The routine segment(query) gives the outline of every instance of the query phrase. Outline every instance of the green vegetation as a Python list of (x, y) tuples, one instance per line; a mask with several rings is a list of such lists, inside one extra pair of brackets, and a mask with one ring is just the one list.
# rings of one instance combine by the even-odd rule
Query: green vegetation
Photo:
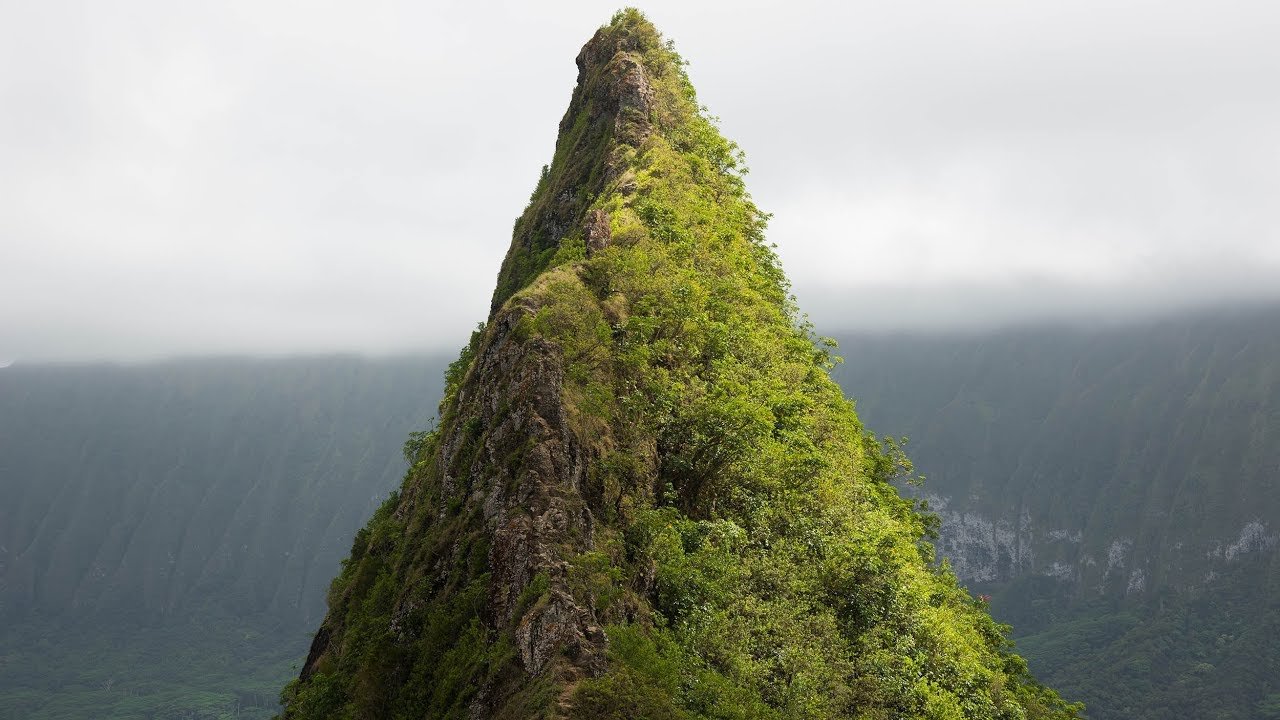
[[(427, 717), (504, 717), (789, 718), (1067, 718), (1079, 712), (1031, 679), (1000, 627), (933, 557), (926, 539), (932, 523), (889, 484), (910, 469), (900, 452), (865, 430), (828, 372), (834, 361), (798, 316), (776, 257), (764, 238), (765, 219), (743, 190), (741, 155), (700, 109), (680, 59), (639, 12), (620, 12), (582, 51), (580, 84), (563, 123), (554, 159), (520, 220), (495, 293), (494, 314), (453, 368), (438, 430), (413, 439), (408, 453), (417, 460), (404, 485), (359, 535), (330, 593), (330, 610), (302, 678), (285, 690), (286, 718)], [(508, 410), (477, 404), (498, 381), (535, 393), (509, 377), (522, 371), (524, 359), (540, 368), (554, 362), (562, 379), (559, 401), (571, 435), (591, 462), (585, 485), (572, 491), (538, 488), (538, 440), (499, 432)], [(548, 492), (573, 513), (590, 513), (592, 537), (549, 535), (552, 575), (505, 577), (490, 503), (519, 492)], [(530, 675), (523, 636), (542, 608), (582, 607), (609, 637), (603, 673), (581, 673), (585, 659), (568, 651)], [(493, 611), (506, 596), (518, 596), (512, 614)]]
[(1280, 683), (1280, 557), (1274, 539), (1280, 527), (1280, 486), (1276, 482), (1276, 448), (1280, 440), (1280, 308), (1275, 306), (1190, 313), (1108, 329), (1034, 328), (958, 336), (850, 336), (843, 341), (851, 350), (840, 376), (858, 395), (859, 413), (879, 428), (911, 435), (915, 464), (929, 479), (922, 491), (943, 498), (941, 552), (953, 558), (975, 591), (992, 595), (992, 613), (1015, 628), (1017, 644), (1036, 676), (1087, 705), (1092, 720), (1182, 717), (1242, 719), (1268, 716)]
[(1249, 558), (1201, 590), (1128, 599), (1098, 598), (1062, 609), (1057, 620), (1019, 639), (1019, 646), (1039, 675), (1094, 703), (1093, 719), (1128, 718), (1148, 720), (1182, 716), (1225, 720), (1276, 717), (1275, 699), (1280, 688), (1280, 649), (1274, 639), (1280, 636), (1280, 594), (1274, 580), (1277, 568), (1275, 558)]

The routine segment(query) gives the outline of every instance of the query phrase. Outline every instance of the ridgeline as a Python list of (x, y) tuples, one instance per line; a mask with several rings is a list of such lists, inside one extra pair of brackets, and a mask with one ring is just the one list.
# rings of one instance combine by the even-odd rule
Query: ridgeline
[(828, 373), (835, 359), (801, 319), (776, 256), (763, 237), (767, 218), (745, 193), (741, 153), (701, 111), (680, 58), (640, 13), (625, 9), (589, 41), (577, 58), (580, 76), (549, 167), (545, 168), (501, 268), (490, 316), (448, 371), (438, 426), (405, 444), (411, 467), (402, 485), (359, 534), (329, 594), (329, 609), (298, 680), (284, 690), (285, 718), (1071, 718), (1079, 711), (1033, 680), (982, 602), (971, 597), (945, 567), (937, 567), (928, 538), (935, 524), (890, 484), (911, 469), (898, 447), (867, 432)]

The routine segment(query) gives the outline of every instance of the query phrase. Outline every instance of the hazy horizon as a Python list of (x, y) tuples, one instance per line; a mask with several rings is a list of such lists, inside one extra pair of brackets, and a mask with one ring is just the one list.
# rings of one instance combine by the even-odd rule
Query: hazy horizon
[[(900, 337), (907, 340), (924, 339), (951, 341), (969, 338), (998, 338), (1028, 333), (1105, 334), (1206, 319), (1238, 319), (1261, 314), (1280, 314), (1279, 300), (1224, 302), (1176, 307), (1110, 317), (1063, 314), (1056, 316), (1035, 317), (998, 322), (994, 320), (981, 325), (959, 324), (944, 326), (898, 324), (879, 326), (867, 323), (854, 327), (815, 325), (815, 334), (842, 339)], [(438, 337), (434, 341), (396, 348), (362, 350), (358, 349), (259, 351), (218, 351), (172, 352), (128, 357), (24, 358), (0, 358), (0, 370), (11, 367), (53, 367), (110, 366), (123, 368), (166, 364), (235, 363), (282, 363), (324, 360), (350, 360), (375, 363), (421, 360), (425, 359), (446, 364), (455, 358), (470, 333), (464, 332), (452, 338)], [(839, 344), (837, 353), (844, 356), (850, 348)]]
[[(575, 1), (547, 10), (513, 4), (454, 5), (230, 3), (198, 8), (138, 0), (107, 8), (57, 0), (0, 10), (0, 186), (10, 201), (0, 208), (0, 361), (130, 360), (205, 355), (388, 354), (455, 349), (483, 318), (512, 226), (547, 161), (577, 73), (572, 58), (617, 5)], [(1052, 9), (1001, 1), (962, 6), (914, 2), (884, 7), (814, 3), (683, 4), (663, 1), (642, 8), (684, 55), (700, 98), (747, 153), (753, 197), (773, 218), (770, 231), (803, 310), (824, 330), (960, 331), (1049, 322), (1107, 323), (1280, 297), (1280, 97), (1267, 90), (1280, 84), (1280, 8), (1258, 3), (1086, 3)]]

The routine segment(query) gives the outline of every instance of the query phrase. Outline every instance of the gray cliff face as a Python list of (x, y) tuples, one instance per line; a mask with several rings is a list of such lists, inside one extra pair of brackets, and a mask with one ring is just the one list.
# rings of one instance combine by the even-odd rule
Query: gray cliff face
[(922, 491), (942, 520), (939, 548), (965, 582), (1001, 583), (1032, 575), (1064, 581), (1080, 596), (1122, 596), (1201, 587), (1243, 561), (1275, 553), (1280, 532), (1280, 312), (1265, 308), (1182, 318), (1108, 330), (1041, 329), (952, 338), (861, 337), (847, 340), (841, 380), (856, 391), (859, 409), (877, 428), (913, 438), (908, 450), (925, 481)]
[[(578, 605), (566, 588), (568, 563), (563, 559), (591, 548), (594, 519), (582, 495), (589, 459), (570, 429), (562, 402), (563, 362), (559, 349), (537, 338), (522, 342), (516, 338), (519, 321), (537, 310), (524, 303), (506, 309), (496, 321), (492, 339), (480, 354), (471, 375), (488, 381), (465, 386), (457, 401), (469, 411), (444, 441), (439, 470), (447, 486), (463, 482), (469, 503), (482, 505), (485, 524), (494, 537), (488, 560), (493, 576), (486, 613), (496, 627), (513, 622), (523, 667), (535, 676), (547, 668), (557, 647), (570, 648), (569, 656), (585, 667), (597, 667), (602, 663), (603, 635), (596, 630), (590, 612)], [(539, 575), (548, 579), (549, 599), (517, 615), (519, 598)], [(469, 427), (483, 427), (482, 449), (466, 463)], [(522, 454), (521, 463), (513, 465), (507, 462), (515, 454)]]
[[(1045, 528), (1034, 525), (1028, 512), (1019, 514), (1016, 521), (1003, 517), (988, 517), (978, 510), (953, 510), (953, 499), (928, 493), (924, 497), (941, 521), (937, 546), (939, 555), (947, 558), (961, 581), (974, 584), (1005, 583), (1030, 575), (1048, 577), (1085, 591), (1107, 594), (1135, 595), (1148, 591), (1148, 577), (1154, 574), (1151, 558), (1135, 554), (1134, 538), (1128, 535), (1100, 538), (1090, 547), (1083, 543), (1083, 528)], [(1161, 555), (1172, 568), (1186, 574), (1185, 586), (1208, 586), (1233, 565), (1275, 552), (1280, 542), (1280, 533), (1261, 520), (1252, 519), (1224, 537), (1208, 538), (1191, 545), (1181, 541)]]
[(1034, 572), (1033, 535), (1029, 517), (1022, 513), (1014, 523), (1004, 518), (993, 519), (973, 511), (959, 511), (950, 509), (952, 499), (931, 493), (924, 495), (930, 508), (942, 520), (936, 545), (939, 555), (948, 559), (959, 578), (965, 582), (990, 582), (1006, 580), (1028, 572)]

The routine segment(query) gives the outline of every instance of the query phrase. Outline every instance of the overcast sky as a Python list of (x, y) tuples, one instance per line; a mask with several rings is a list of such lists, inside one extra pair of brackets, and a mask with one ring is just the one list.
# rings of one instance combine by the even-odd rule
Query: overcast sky
[[(379, 352), (461, 345), (486, 306), (512, 228), (552, 148), (576, 75), (574, 55), (618, 6), (600, 2), (85, 2), (0, 0), (0, 365), (7, 359), (126, 359), (192, 353)], [(702, 100), (748, 153), (753, 196), (774, 218), (770, 228), (800, 300), (824, 329), (954, 327), (1063, 316), (1099, 318), (1280, 294), (1280, 4), (1215, 2), (684, 2), (641, 7), (686, 57)]]

